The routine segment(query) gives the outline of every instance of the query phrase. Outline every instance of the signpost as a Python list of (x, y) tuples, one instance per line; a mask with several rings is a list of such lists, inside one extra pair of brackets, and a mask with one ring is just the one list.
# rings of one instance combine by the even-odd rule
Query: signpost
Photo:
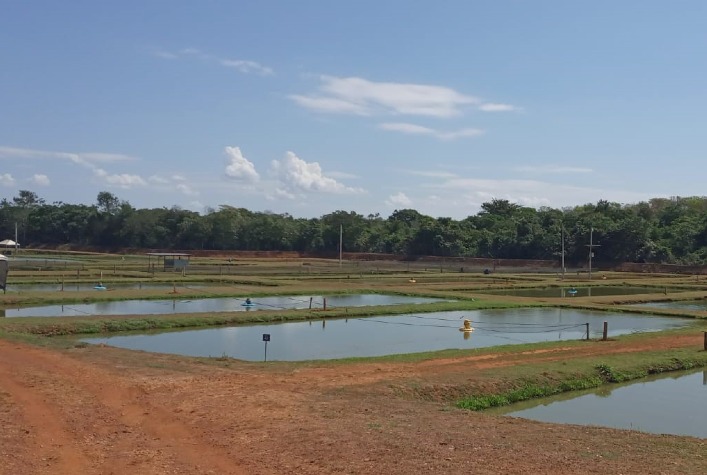
[(264, 360), (266, 363), (267, 359), (267, 345), (270, 340), (270, 334), (263, 334), (262, 337), (262, 339), (265, 345), (265, 349)]

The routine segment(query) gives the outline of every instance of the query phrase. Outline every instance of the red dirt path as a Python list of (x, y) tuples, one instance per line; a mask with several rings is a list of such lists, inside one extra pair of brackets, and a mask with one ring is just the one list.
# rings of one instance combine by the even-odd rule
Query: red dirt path
[(578, 473), (707, 474), (707, 440), (596, 428), (547, 424), (462, 411), (438, 402), (426, 402), (402, 395), (398, 389), (421, 381), (430, 384), (458, 381), (473, 385), (481, 368), (521, 364), (526, 361), (551, 361), (610, 353), (632, 352), (658, 348), (702, 347), (701, 336), (669, 336), (640, 340), (605, 342), (556, 350), (432, 360), (419, 363), (372, 363), (303, 365), (273, 364), (264, 365), (225, 361), (210, 365), (193, 359), (99, 347), (53, 350), (0, 340), (0, 474), (381, 474), (449, 473), (453, 474)]

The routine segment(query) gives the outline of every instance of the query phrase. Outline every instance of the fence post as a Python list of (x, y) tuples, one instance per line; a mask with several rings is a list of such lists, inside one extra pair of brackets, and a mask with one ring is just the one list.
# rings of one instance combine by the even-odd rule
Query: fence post
[(605, 321), (603, 323), (603, 341), (606, 341), (608, 336), (608, 323), (609, 322)]
[(589, 324), (588, 322), (584, 325), (586, 325), (586, 340), (589, 341), (590, 339), (590, 333)]

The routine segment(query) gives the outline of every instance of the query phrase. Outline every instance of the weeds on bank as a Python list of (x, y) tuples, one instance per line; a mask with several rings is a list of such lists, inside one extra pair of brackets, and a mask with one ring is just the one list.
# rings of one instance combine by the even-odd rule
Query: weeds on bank
[(707, 367), (707, 352), (695, 352), (692, 356), (669, 357), (670, 352), (661, 352), (653, 355), (644, 355), (644, 363), (638, 366), (617, 367), (601, 362), (593, 366), (590, 371), (573, 377), (555, 382), (538, 382), (540, 377), (535, 378), (531, 377), (520, 382), (520, 386), (494, 393), (474, 395), (465, 398), (457, 402), (456, 406), (463, 409), (478, 411), (490, 408), (503, 406), (530, 399), (550, 396), (570, 391), (589, 389), (609, 383), (619, 383), (642, 378), (652, 374), (703, 367)]

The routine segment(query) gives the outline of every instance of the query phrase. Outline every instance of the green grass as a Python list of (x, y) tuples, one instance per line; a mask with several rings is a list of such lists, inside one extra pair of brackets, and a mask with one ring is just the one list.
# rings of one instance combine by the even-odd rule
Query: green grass
[(477, 394), (472, 394), (458, 400), (455, 405), (460, 408), (477, 411), (511, 404), (516, 402), (578, 390), (594, 388), (605, 384), (623, 382), (643, 378), (652, 374), (703, 367), (707, 367), (707, 351), (697, 351), (693, 349), (680, 349), (676, 350), (653, 352), (642, 352), (638, 355), (602, 356), (579, 361), (572, 360), (560, 368), (556, 363), (550, 364), (546, 362), (541, 365), (527, 365), (521, 370), (523, 375), (513, 374), (514, 370), (508, 371), (500, 370), (496, 377), (507, 382), (494, 390), (481, 391)]

